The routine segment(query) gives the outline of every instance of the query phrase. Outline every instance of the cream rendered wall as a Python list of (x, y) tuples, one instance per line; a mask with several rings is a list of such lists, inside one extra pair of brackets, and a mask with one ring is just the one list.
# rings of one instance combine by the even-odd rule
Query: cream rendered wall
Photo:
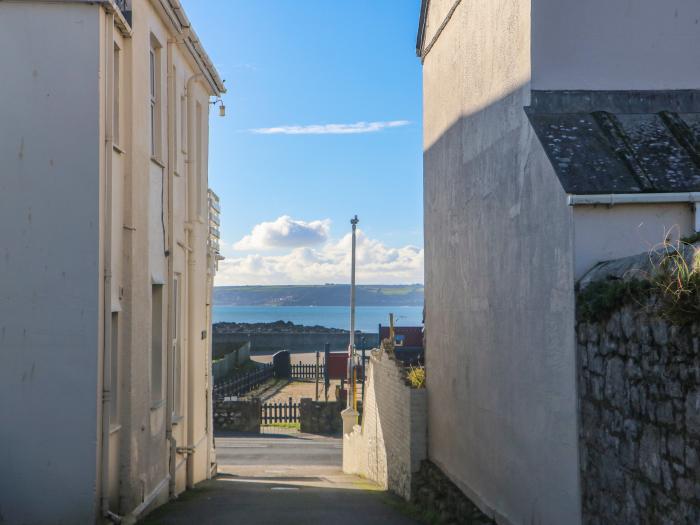
[(660, 243), (668, 236), (674, 241), (681, 237), (694, 234), (694, 213), (689, 203), (676, 203), (674, 204), (641, 204), (635, 205), (623, 204), (610, 207), (605, 205), (593, 206), (575, 206), (574, 211), (575, 267), (575, 278), (579, 279), (598, 262), (615, 259), (648, 251)]
[(99, 6), (91, 5), (15, 2), (0, 2), (0, 67), (3, 73), (0, 83), (0, 288), (0, 500), (0, 521), (9, 524), (93, 523), (96, 515), (98, 400), (98, 349), (100, 344), (98, 327), (100, 206), (99, 59)]
[(674, 89), (697, 89), (700, 58), (700, 2), (693, 0), (532, 0), (533, 25), (532, 34), (533, 89), (619, 90)]
[[(530, 102), (530, 0), (475, 0), (459, 4), (424, 62), (424, 170), (426, 346), (429, 457), (486, 512), (497, 517), (499, 523), (580, 524), (580, 512), (574, 334), (573, 221), (566, 197), (522, 109)], [(426, 41), (430, 43), (455, 1), (431, 0)]]
[[(205, 389), (205, 353), (201, 350), (208, 340), (201, 341), (201, 332), (206, 330), (206, 298), (188, 293), (188, 283), (206, 290), (206, 270), (189, 263), (206, 250), (201, 224), (189, 224), (187, 166), (188, 145), (181, 142), (183, 120), (180, 102), (188, 79), (199, 72), (183, 45), (178, 43), (162, 14), (150, 0), (133, 0), (133, 34), (125, 42), (127, 64), (123, 69), (124, 96), (122, 152), (116, 158), (124, 162), (122, 246), (113, 252), (123, 254), (124, 292), (120, 325), (123, 339), (122, 376), (128, 395), (123, 401), (120, 452), (120, 490), (118, 511), (124, 513), (133, 509), (155, 490), (161, 489), (155, 503), (164, 502), (168, 495), (167, 482), (170, 448), (166, 438), (169, 407), (164, 404), (152, 405), (150, 396), (151, 286), (155, 283), (163, 284), (164, 314), (171, 306), (173, 284), (169, 279), (165, 240), (172, 226), (173, 244), (170, 250), (174, 274), (180, 276), (180, 288), (181, 412), (174, 415), (173, 435), (179, 448), (198, 445), (194, 440), (204, 434), (208, 407)], [(149, 50), (152, 34), (160, 44), (161, 153), (157, 159), (151, 159), (150, 141)], [(196, 447), (192, 455), (176, 454), (176, 493), (207, 477), (209, 461), (205, 441), (204, 447)], [(177, 126), (172, 182), (169, 174), (168, 115)], [(191, 84), (191, 96), (208, 112), (209, 93), (200, 81)], [(164, 392), (168, 380), (167, 363), (173, 357), (170, 334), (165, 331), (163, 353)], [(175, 90), (174, 118), (169, 108), (168, 82), (173, 82)], [(171, 183), (173, 194), (173, 217), (168, 217), (168, 190)], [(171, 51), (177, 77), (169, 77), (168, 46)], [(200, 233), (199, 239), (192, 238), (186, 231), (191, 227)], [(208, 126), (206, 115), (202, 127)], [(197, 330), (193, 336), (190, 332), (191, 327)], [(209, 150), (205, 141), (203, 151)]]

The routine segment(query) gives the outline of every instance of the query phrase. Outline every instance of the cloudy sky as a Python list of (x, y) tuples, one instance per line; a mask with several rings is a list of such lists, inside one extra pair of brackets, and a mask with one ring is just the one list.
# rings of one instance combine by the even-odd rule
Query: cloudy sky
[(358, 281), (366, 283), (423, 282), (421, 90), (421, 66), (414, 53), (420, 0), (253, 0), (183, 0), (184, 7), (227, 86), (225, 119), (212, 110), (209, 172), (210, 186), (220, 195), (222, 210), (222, 250), (227, 259), (221, 263), (217, 285), (349, 282), (349, 219), (356, 213), (360, 218), (358, 246)]

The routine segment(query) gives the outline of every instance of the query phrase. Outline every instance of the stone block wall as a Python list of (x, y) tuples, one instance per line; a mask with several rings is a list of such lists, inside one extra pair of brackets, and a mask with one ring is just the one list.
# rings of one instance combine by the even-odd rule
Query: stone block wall
[(426, 389), (412, 389), (406, 383), (401, 365), (385, 353), (373, 350), (367, 370), (367, 382), (364, 401), (362, 425), (355, 426), (354, 431), (344, 436), (343, 445), (343, 470), (347, 473), (358, 474), (373, 480), (384, 488), (392, 491), (408, 500), (412, 496), (413, 476), (420, 469), (420, 465), (427, 455), (427, 420)]
[(673, 326), (659, 316), (653, 299), (643, 305), (632, 304), (615, 311), (607, 320), (599, 322), (579, 322), (577, 326), (578, 348), (578, 376), (580, 399), (580, 447), (583, 522), (594, 524), (669, 523), (700, 523), (700, 322), (686, 327)]
[(213, 408), (213, 418), (215, 430), (220, 430), (251, 433), (259, 433), (261, 421), (261, 402), (259, 398), (254, 398), (249, 400), (225, 401), (219, 401), (214, 403)]
[(342, 430), (342, 419), (340, 414), (344, 407), (342, 403), (337, 401), (333, 402), (314, 401), (312, 398), (302, 398), (300, 402), (300, 430), (305, 433), (322, 434), (339, 434)]

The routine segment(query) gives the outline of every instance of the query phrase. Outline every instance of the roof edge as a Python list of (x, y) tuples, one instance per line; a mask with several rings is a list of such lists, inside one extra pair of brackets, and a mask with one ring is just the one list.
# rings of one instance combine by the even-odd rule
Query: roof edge
[(422, 51), (424, 43), (425, 36), (425, 32), (427, 20), (427, 13), (429, 5), (429, 0), (421, 0), (419, 23), (416, 41), (416, 56), (422, 59)]

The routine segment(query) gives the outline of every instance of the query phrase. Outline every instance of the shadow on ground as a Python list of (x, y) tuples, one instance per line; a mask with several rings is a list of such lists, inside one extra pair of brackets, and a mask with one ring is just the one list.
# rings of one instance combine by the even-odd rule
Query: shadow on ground
[(403, 501), (387, 493), (380, 491), (370, 484), (358, 480), (357, 487), (321, 488), (307, 485), (296, 479), (282, 478), (271, 481), (269, 477), (246, 477), (227, 475), (221, 475), (216, 478), (199, 484), (176, 500), (157, 509), (139, 522), (143, 525), (227, 524), (232, 523), (290, 525), (304, 524), (365, 525), (403, 525), (419, 523), (401, 512)]

